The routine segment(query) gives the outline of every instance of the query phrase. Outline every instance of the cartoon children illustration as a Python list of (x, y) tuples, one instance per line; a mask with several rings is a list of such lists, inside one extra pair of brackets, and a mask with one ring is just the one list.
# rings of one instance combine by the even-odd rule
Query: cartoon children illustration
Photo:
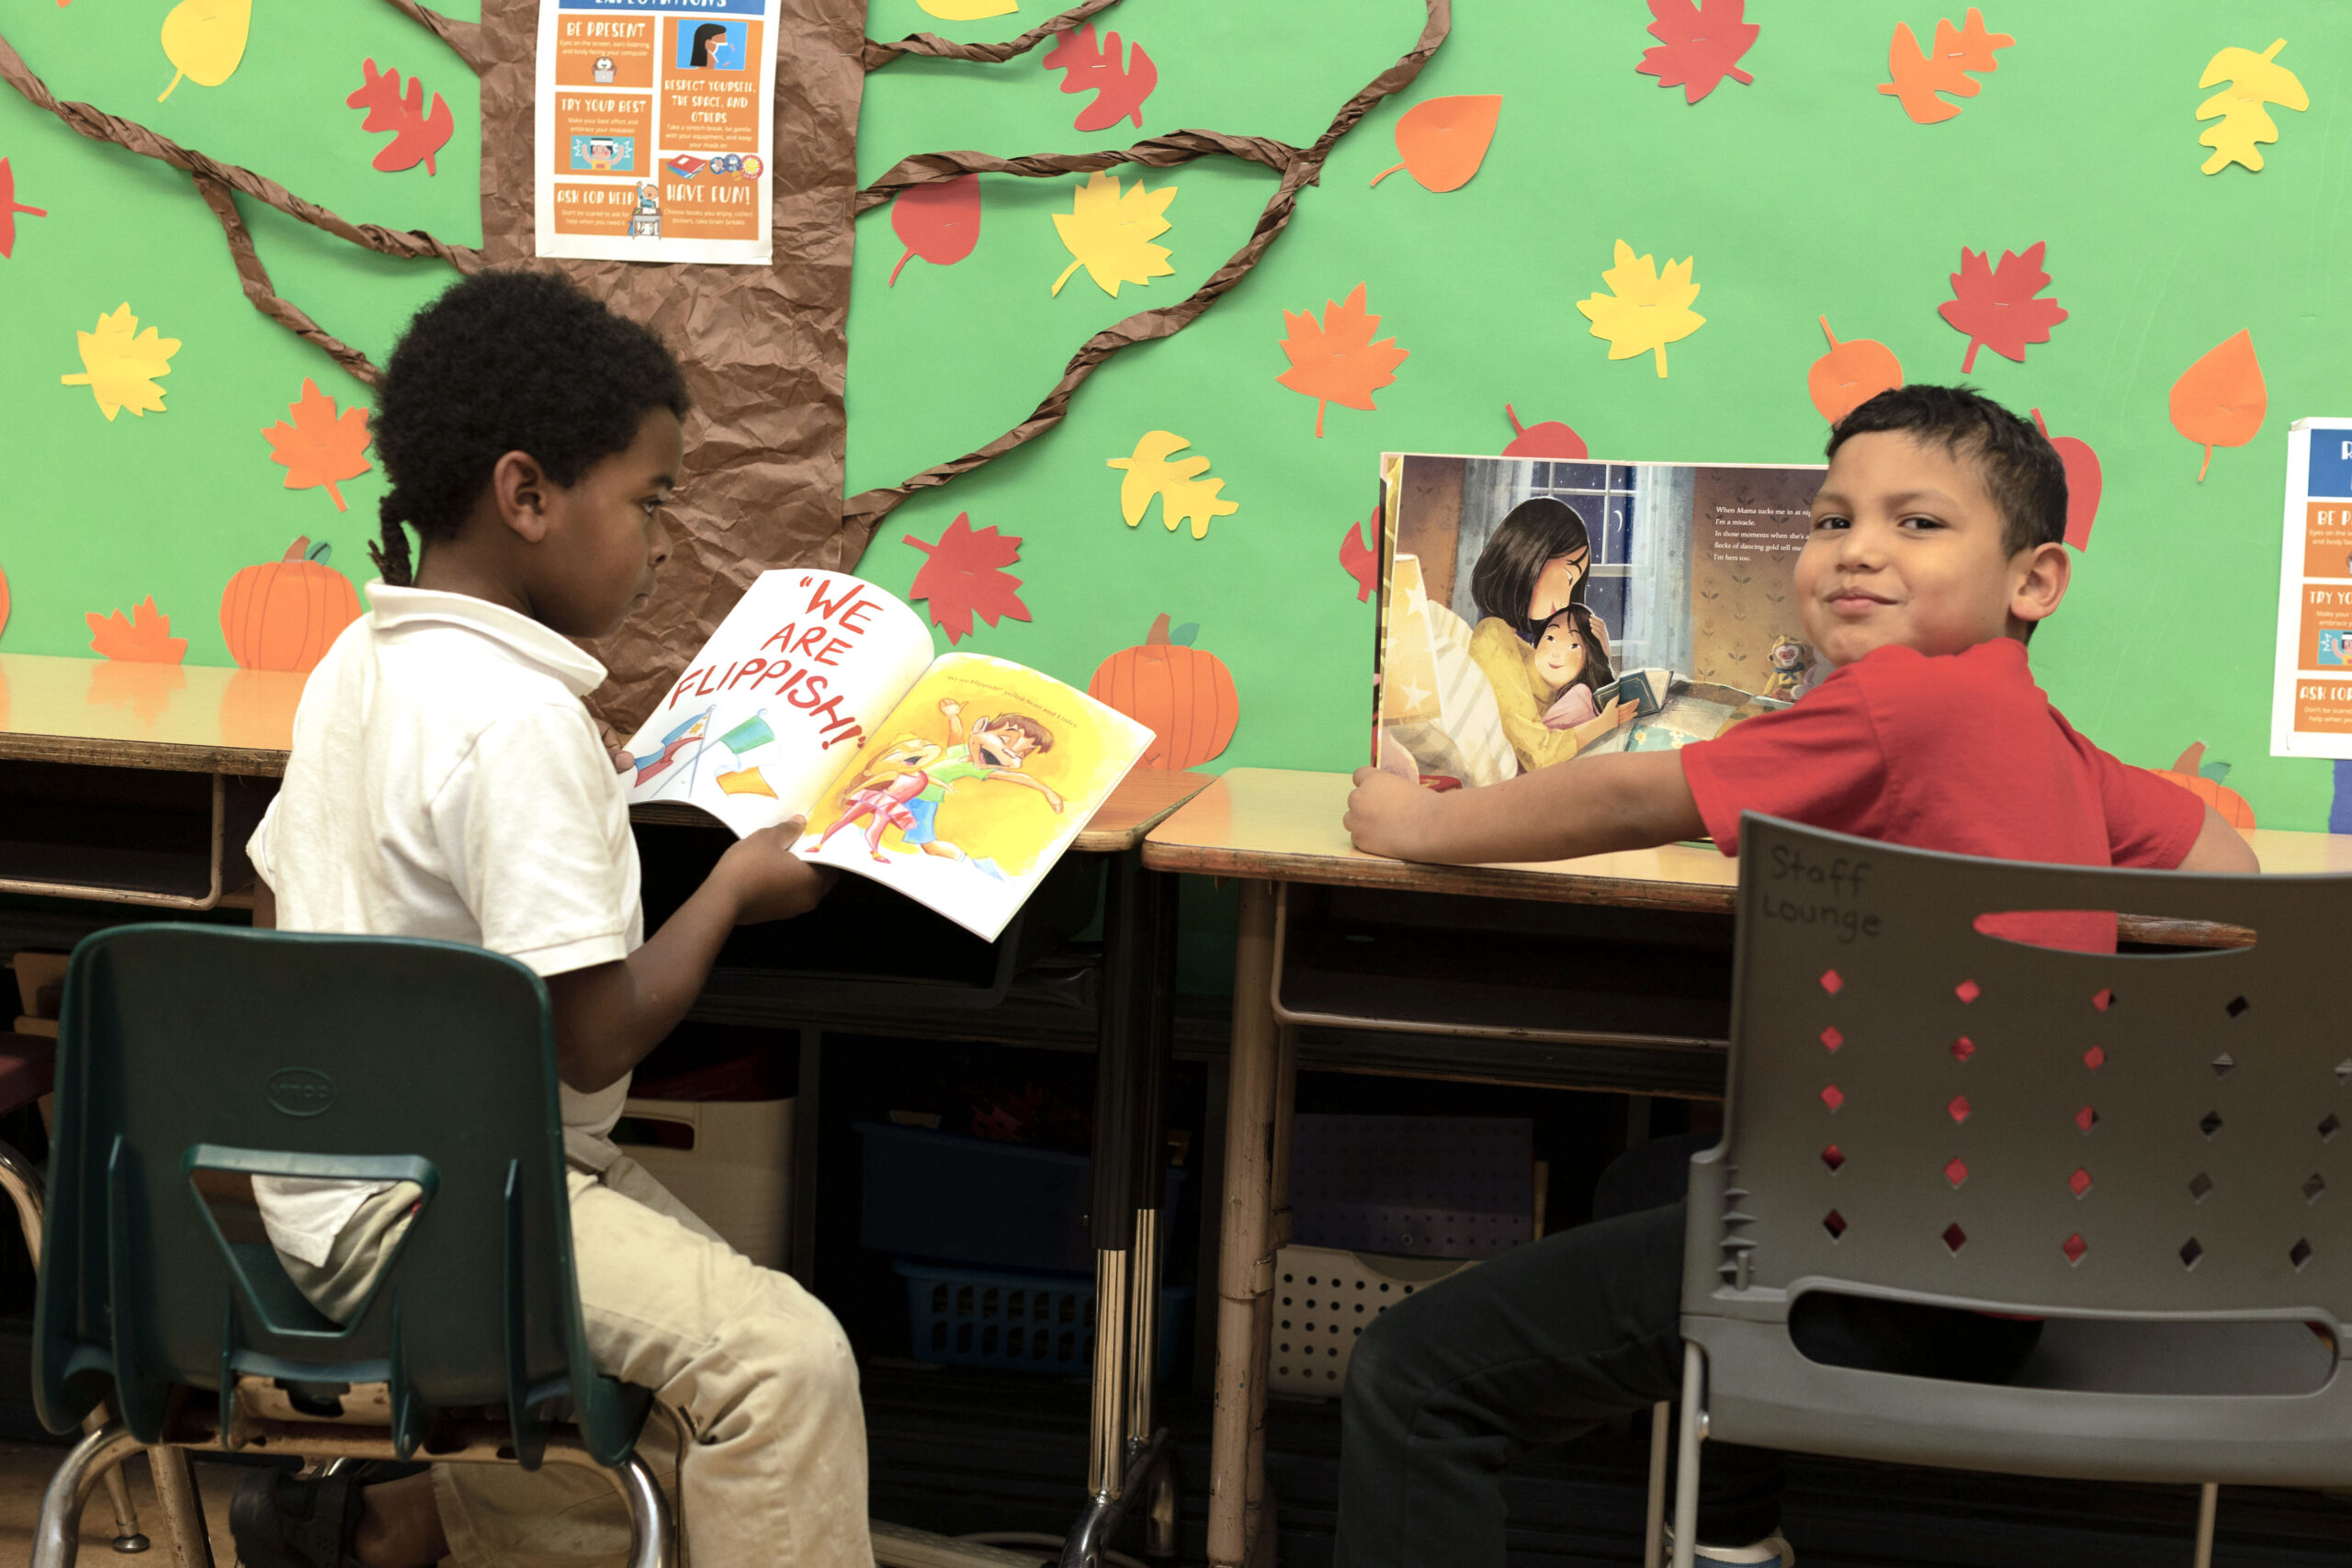
[(731, 47), (729, 27), (724, 23), (707, 22), (696, 26), (693, 34), (687, 68), (725, 70), (732, 68), (729, 57)]
[(614, 139), (603, 137), (591, 137), (586, 141), (586, 161), (588, 168), (593, 172), (607, 173), (612, 171), (619, 158), (618, 145)]
[(616, 80), (616, 68), (614, 59), (601, 56), (594, 59), (593, 68), (593, 79), (595, 85), (612, 85)]
[(1064, 808), (1061, 795), (1044, 782), (1021, 771), (1027, 758), (1052, 750), (1054, 741), (1050, 730), (1036, 719), (1014, 713), (977, 719), (967, 733), (961, 715), (963, 705), (953, 699), (942, 699), (938, 705), (948, 719), (955, 743), (948, 747), (930, 774), (942, 800), (947, 786), (963, 779), (997, 780), (1017, 784), (1040, 793), (1057, 814)]
[[(953, 846), (939, 847), (933, 829), (937, 806), (930, 766), (942, 756), (943, 747), (911, 734), (903, 736), (874, 759), (876, 763), (839, 797), (844, 811), (819, 838), (816, 847), (820, 850), (834, 833), (864, 818), (869, 821), (865, 838), (874, 861), (888, 863), (888, 857), (881, 852), (880, 839), (887, 827), (899, 827), (906, 842), (928, 852), (963, 858)], [(886, 769), (901, 770), (886, 777)]]
[(1792, 702), (1804, 691), (1815, 659), (1810, 646), (1800, 640), (1784, 635), (1777, 638), (1768, 657), (1769, 668), (1768, 679), (1760, 694), (1766, 697)]
[(629, 221), (628, 232), (630, 237), (661, 238), (662, 210), (659, 204), (657, 186), (650, 181), (638, 186), (639, 204)]
[[(1592, 551), (1586, 525), (1573, 507), (1554, 498), (1537, 497), (1521, 503), (1507, 514), (1481, 552), (1471, 575), (1472, 596), (1482, 615), (1471, 639), (1470, 655), (1493, 689), (1505, 733), (1522, 769), (1535, 769), (1566, 761), (1618, 721), (1617, 705), (1558, 728), (1547, 724), (1547, 712), (1577, 681), (1573, 671), (1597, 660), (1598, 685), (1611, 680), (1606, 629), (1582, 600)], [(1544, 659), (1551, 674), (1538, 672), (1534, 657), (1543, 639), (1555, 624), (1559, 628)]]

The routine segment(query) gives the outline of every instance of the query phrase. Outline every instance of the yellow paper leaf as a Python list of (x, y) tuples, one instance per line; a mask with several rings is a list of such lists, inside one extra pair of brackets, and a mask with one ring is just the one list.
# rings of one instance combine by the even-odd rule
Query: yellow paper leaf
[(170, 372), (169, 360), (181, 347), (180, 340), (161, 337), (153, 326), (138, 332), (138, 321), (126, 301), (117, 310), (100, 315), (95, 333), (76, 333), (84, 372), (61, 376), (61, 384), (89, 386), (106, 419), (111, 423), (124, 407), (142, 418), (145, 412), (164, 412), (164, 392), (153, 380)]
[(1017, 0), (918, 0), (921, 8), (933, 17), (948, 20), (981, 19), (1018, 11)]
[(1147, 284), (1153, 276), (1172, 275), (1166, 248), (1148, 243), (1170, 227), (1163, 213), (1178, 191), (1172, 185), (1148, 194), (1140, 181), (1124, 193), (1115, 176), (1096, 171), (1075, 193), (1072, 212), (1053, 215), (1059, 237), (1076, 259), (1055, 281), (1050, 293), (1057, 294), (1081, 265), (1102, 290), (1115, 298), (1121, 283)]
[(2263, 52), (2233, 47), (2219, 51), (2209, 63), (2198, 85), (2208, 88), (2226, 80), (2232, 85), (2199, 106), (2195, 117), (2200, 120), (2222, 117), (2199, 137), (2199, 143), (2216, 149), (2200, 170), (2211, 176), (2235, 161), (2251, 171), (2260, 171), (2265, 161), (2256, 143), (2278, 141), (2278, 129), (2263, 106), (2272, 102), (2301, 112), (2309, 108), (2309, 97), (2295, 73), (2274, 62), (2286, 40), (2280, 38)]
[(185, 75), (205, 87), (220, 86), (239, 66), (248, 40), (253, 0), (182, 0), (164, 18), (161, 33), (162, 47), (177, 73), (157, 100), (167, 98)]
[(1170, 455), (1189, 446), (1187, 439), (1170, 432), (1154, 430), (1139, 437), (1131, 457), (1106, 459), (1106, 466), (1127, 470), (1121, 486), (1121, 512), (1130, 528), (1140, 523), (1156, 493), (1162, 501), (1162, 523), (1172, 533), (1182, 521), (1190, 521), (1193, 538), (1204, 538), (1211, 520), (1238, 512), (1238, 503), (1219, 499), (1223, 479), (1204, 479), (1197, 478), (1213, 461), (1201, 454), (1170, 462)]
[(1625, 359), (1654, 350), (1657, 375), (1662, 378), (1668, 374), (1665, 345), (1688, 337), (1706, 321), (1690, 309), (1702, 287), (1690, 281), (1696, 257), (1668, 263), (1661, 277), (1650, 254), (1636, 257), (1623, 240), (1615, 243), (1614, 265), (1602, 274), (1611, 294), (1592, 294), (1576, 307), (1592, 321), (1591, 335), (1611, 341), (1610, 360)]

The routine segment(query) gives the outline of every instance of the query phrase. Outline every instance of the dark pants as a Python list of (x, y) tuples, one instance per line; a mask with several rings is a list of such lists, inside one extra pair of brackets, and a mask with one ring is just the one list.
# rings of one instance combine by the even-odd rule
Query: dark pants
[[(1689, 1157), (1715, 1140), (1708, 1134), (1655, 1140), (1621, 1157), (1600, 1178), (1593, 1222), (1491, 1259), (1388, 1309), (1355, 1345), (1345, 1387), (1337, 1568), (1446, 1564), (1446, 1568), (1498, 1568), (1505, 1562), (1504, 1470), (1512, 1453), (1531, 1445), (1565, 1442), (1604, 1422), (1679, 1396), (1682, 1352), (1679, 1318)], [(1808, 1357), (1834, 1364), (1985, 1382), (2007, 1382), (2029, 1354), (2041, 1325), (1896, 1303), (1815, 1295), (1802, 1299), (1790, 1332)], [(1746, 1545), (1778, 1527), (1782, 1463), (1778, 1452), (1710, 1442), (1703, 1452), (1699, 1538), (1709, 1544)]]

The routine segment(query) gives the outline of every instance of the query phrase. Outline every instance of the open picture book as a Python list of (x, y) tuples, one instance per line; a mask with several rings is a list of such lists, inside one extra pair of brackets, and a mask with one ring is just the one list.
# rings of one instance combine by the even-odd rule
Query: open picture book
[(1811, 503), (1826, 469), (1818, 466), (1733, 466), (1391, 454), (1381, 458), (1380, 628), (1373, 761), (1436, 789), (1482, 785), (1593, 753), (1675, 749), (1792, 702), (1826, 671), (1804, 639), (1792, 569), (1811, 530)]
[(993, 940), (1149, 745), (1153, 731), (1079, 691), (1017, 664), (969, 652), (934, 656), (929, 627), (905, 603), (860, 579), (817, 569), (771, 570), (755, 581), (626, 747), (636, 766), (629, 801), (693, 805), (743, 835), (805, 815), (807, 829), (796, 848), (802, 858), (869, 877), (905, 894), (986, 940)]

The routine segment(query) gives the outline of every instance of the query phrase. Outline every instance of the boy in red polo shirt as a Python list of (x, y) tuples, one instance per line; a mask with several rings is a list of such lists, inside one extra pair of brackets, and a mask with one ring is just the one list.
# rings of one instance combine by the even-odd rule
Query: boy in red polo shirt
[[(1440, 795), (1370, 768), (1359, 771), (1345, 821), (1359, 850), (1404, 859), (1462, 863), (1555, 860), (1708, 836), (1734, 855), (1743, 810), (1941, 852), (2062, 863), (2239, 873), (2259, 869), (2252, 850), (2221, 817), (2181, 787), (2106, 754), (2066, 724), (2031, 678), (2025, 642), (2062, 602), (2070, 580), (2063, 461), (2035, 427), (1969, 389), (1912, 386), (1875, 396), (1838, 425), (1794, 581), (1808, 637), (1833, 673), (1792, 706), (1679, 751), (1611, 754), (1544, 769), (1490, 787)], [(1389, 1311), (1358, 1341), (1345, 1390), (1339, 1564), (1500, 1564), (1504, 1559), (1503, 1463), (1517, 1446), (1565, 1440), (1602, 1421), (1674, 1396), (1679, 1388), (1683, 1160), (1704, 1138), (1648, 1145), (1603, 1176), (1594, 1212), (1612, 1216), (1508, 1254)], [(1895, 1303), (1860, 1303), (1809, 1326), (1808, 1355), (1846, 1365), (2002, 1382), (2021, 1363), (2040, 1326)], [(1702, 1479), (1700, 1540), (1702, 1563), (1792, 1566), (1795, 1558), (1779, 1531), (1778, 1456), (1715, 1444)], [(2113, 952), (2111, 914), (2008, 915), (2000, 934), (2052, 946)]]

